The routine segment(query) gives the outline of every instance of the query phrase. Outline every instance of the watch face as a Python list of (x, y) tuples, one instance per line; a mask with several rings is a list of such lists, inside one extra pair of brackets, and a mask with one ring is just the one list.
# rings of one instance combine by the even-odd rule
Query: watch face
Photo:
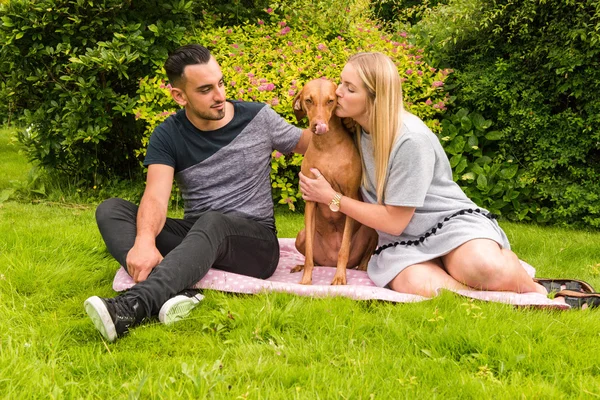
[(338, 212), (340, 209), (340, 205), (335, 203), (331, 203), (330, 205), (329, 203), (329, 207), (332, 212)]

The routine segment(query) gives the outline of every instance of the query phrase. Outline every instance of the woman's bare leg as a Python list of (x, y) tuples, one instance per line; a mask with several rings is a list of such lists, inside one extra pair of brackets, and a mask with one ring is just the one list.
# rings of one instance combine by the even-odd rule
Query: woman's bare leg
[(391, 289), (398, 292), (420, 295), (426, 297), (434, 297), (437, 293), (437, 289), (442, 288), (457, 290), (468, 290), (470, 289), (456, 280), (445, 271), (439, 258), (419, 264), (412, 265), (406, 268), (395, 277), (389, 284)]
[(447, 273), (456, 280), (476, 289), (485, 290), (510, 291), (519, 293), (536, 292), (543, 294), (547, 294), (546, 288), (534, 282), (521, 265), (517, 256), (511, 250), (503, 249), (494, 241), (487, 239), (475, 239), (465, 243), (441, 258)]

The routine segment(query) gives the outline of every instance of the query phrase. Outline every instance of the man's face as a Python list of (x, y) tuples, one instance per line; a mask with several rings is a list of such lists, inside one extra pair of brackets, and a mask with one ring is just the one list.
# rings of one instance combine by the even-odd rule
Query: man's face
[(182, 80), (172, 89), (173, 97), (177, 103), (185, 107), (189, 117), (193, 119), (198, 119), (212, 121), (217, 121), (225, 118), (225, 103), (226, 97), (223, 76), (219, 65), (215, 59), (211, 58), (207, 64), (203, 64), (189, 65), (185, 67)]

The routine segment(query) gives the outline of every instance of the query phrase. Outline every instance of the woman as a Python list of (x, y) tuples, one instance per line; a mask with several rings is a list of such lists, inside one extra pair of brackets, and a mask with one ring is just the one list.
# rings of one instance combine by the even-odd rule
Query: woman
[(336, 92), (338, 99), (336, 115), (343, 118), (352, 118), (357, 124), (357, 139), (363, 164), (363, 183), (361, 189), (364, 202), (338, 195), (316, 169), (312, 171), (318, 179), (311, 179), (300, 173), (300, 188), (304, 200), (340, 205), (339, 211), (379, 232), (379, 246), (368, 265), (368, 275), (378, 286), (391, 288), (396, 291), (429, 297), (434, 296), (438, 288), (496, 290), (501, 291), (549, 293), (545, 287), (533, 280), (521, 265), (518, 258), (511, 250), (506, 235), (489, 213), (473, 203), (453, 180), (449, 161), (437, 137), (419, 118), (403, 110), (401, 84), (397, 69), (391, 59), (380, 53), (360, 53), (351, 57), (341, 73), (341, 82)]

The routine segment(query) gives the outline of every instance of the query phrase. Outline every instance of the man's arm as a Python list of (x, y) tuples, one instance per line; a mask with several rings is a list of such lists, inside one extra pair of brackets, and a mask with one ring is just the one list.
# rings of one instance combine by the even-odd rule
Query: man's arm
[(165, 224), (174, 175), (174, 168), (166, 165), (158, 164), (153, 164), (148, 167), (147, 182), (137, 215), (137, 232), (135, 242), (126, 259), (128, 271), (136, 283), (145, 280), (153, 268), (161, 262), (163, 257), (156, 247), (155, 240)]
[(296, 146), (293, 150), (294, 153), (305, 154), (313, 134), (311, 130), (307, 128), (303, 130), (299, 141)]

